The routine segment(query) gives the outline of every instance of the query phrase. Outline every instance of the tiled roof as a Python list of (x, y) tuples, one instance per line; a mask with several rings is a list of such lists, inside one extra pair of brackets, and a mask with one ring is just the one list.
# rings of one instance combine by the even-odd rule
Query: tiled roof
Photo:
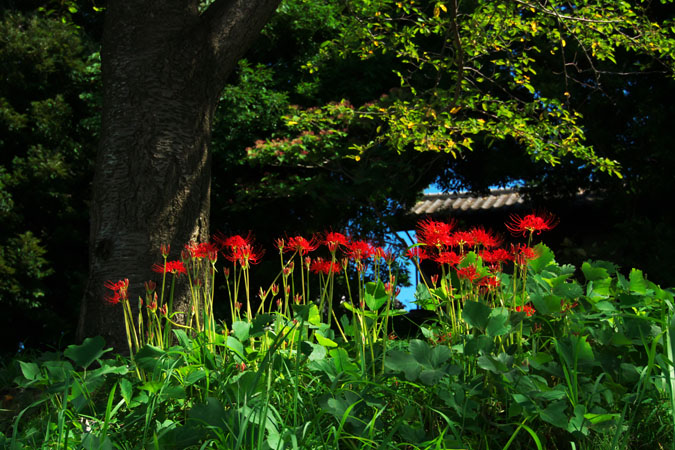
[(431, 194), (425, 194), (422, 200), (418, 201), (410, 212), (415, 215), (433, 215), (439, 213), (449, 213), (453, 211), (470, 211), (474, 212), (481, 211), (504, 209), (508, 207), (516, 207), (524, 204), (526, 200), (514, 189), (492, 189), (489, 194), (482, 196), (469, 193), (445, 194), (441, 193)]

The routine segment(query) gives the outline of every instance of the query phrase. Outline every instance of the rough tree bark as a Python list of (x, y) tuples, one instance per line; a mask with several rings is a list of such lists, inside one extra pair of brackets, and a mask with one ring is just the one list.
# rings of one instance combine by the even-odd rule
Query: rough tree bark
[[(124, 351), (126, 344), (121, 308), (105, 303), (105, 280), (130, 279), (130, 297), (133, 303), (144, 293), (143, 282), (154, 278), (151, 269), (153, 263), (161, 262), (160, 244), (171, 244), (171, 258), (177, 258), (184, 244), (191, 240), (204, 241), (209, 237), (210, 169), (209, 145), (212, 119), (221, 92), (237, 61), (252, 43), (281, 0), (216, 0), (200, 15), (198, 0), (109, 0), (105, 19), (102, 54), (102, 70), (104, 93), (101, 140), (96, 162), (90, 218), (89, 277), (82, 303), (78, 331), (79, 336), (103, 335), (117, 350)], [(179, 308), (185, 306), (186, 292), (177, 294)]]

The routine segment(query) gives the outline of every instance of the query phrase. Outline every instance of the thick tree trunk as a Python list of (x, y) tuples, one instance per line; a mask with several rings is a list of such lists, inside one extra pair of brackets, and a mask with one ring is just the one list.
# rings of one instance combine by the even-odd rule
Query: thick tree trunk
[[(171, 244), (170, 260), (178, 258), (184, 245), (190, 241), (206, 241), (209, 236), (210, 164), (209, 143), (212, 117), (227, 77), (276, 7), (278, 0), (217, 0), (201, 16), (197, 9), (198, 1), (109, 0), (102, 51), (104, 94), (101, 141), (96, 163), (91, 211), (89, 280), (83, 299), (78, 330), (80, 337), (101, 334), (118, 350), (125, 351), (126, 341), (121, 306), (106, 303), (104, 282), (130, 279), (129, 296), (134, 306), (144, 291), (143, 283), (158, 276), (151, 271), (151, 266), (162, 261), (160, 245)], [(187, 291), (178, 291), (174, 301), (180, 309), (186, 307)]]

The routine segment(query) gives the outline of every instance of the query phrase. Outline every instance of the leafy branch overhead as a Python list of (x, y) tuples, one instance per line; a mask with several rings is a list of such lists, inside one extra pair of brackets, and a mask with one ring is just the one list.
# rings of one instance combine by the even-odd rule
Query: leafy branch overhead
[[(318, 57), (307, 62), (303, 67), (310, 75), (317, 76), (338, 58), (360, 58), (363, 62), (380, 59), (390, 64), (400, 84), (388, 86), (388, 91), (368, 102), (353, 106), (344, 101), (317, 108), (294, 108), (286, 115), (287, 133), (280, 138), (258, 142), (249, 157), (275, 156), (282, 163), (294, 158), (300, 163), (314, 159), (325, 162), (327, 147), (334, 156), (359, 159), (369, 150), (383, 145), (400, 153), (408, 150), (444, 152), (456, 157), (476, 145), (501, 140), (515, 141), (533, 160), (556, 165), (568, 156), (603, 172), (621, 176), (619, 163), (595, 152), (585, 141), (583, 116), (572, 106), (571, 85), (602, 91), (604, 75), (630, 75), (616, 67), (617, 57), (628, 52), (638, 55), (633, 73), (658, 72), (673, 76), (675, 40), (672, 18), (660, 21), (648, 18), (644, 3), (600, 0), (584, 2), (554, 1), (438, 1), (355, 0), (347, 2), (344, 11), (344, 24), (338, 37), (324, 42)], [(342, 139), (341, 147), (335, 148), (337, 139)]]

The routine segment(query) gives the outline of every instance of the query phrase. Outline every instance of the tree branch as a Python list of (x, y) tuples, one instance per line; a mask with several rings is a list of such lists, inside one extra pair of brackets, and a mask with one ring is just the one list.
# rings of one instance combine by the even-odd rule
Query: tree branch
[(202, 13), (202, 25), (207, 28), (207, 43), (211, 49), (215, 60), (221, 61), (224, 68), (236, 62), (258, 37), (260, 31), (267, 22), (278, 6), (281, 0), (216, 0)]

